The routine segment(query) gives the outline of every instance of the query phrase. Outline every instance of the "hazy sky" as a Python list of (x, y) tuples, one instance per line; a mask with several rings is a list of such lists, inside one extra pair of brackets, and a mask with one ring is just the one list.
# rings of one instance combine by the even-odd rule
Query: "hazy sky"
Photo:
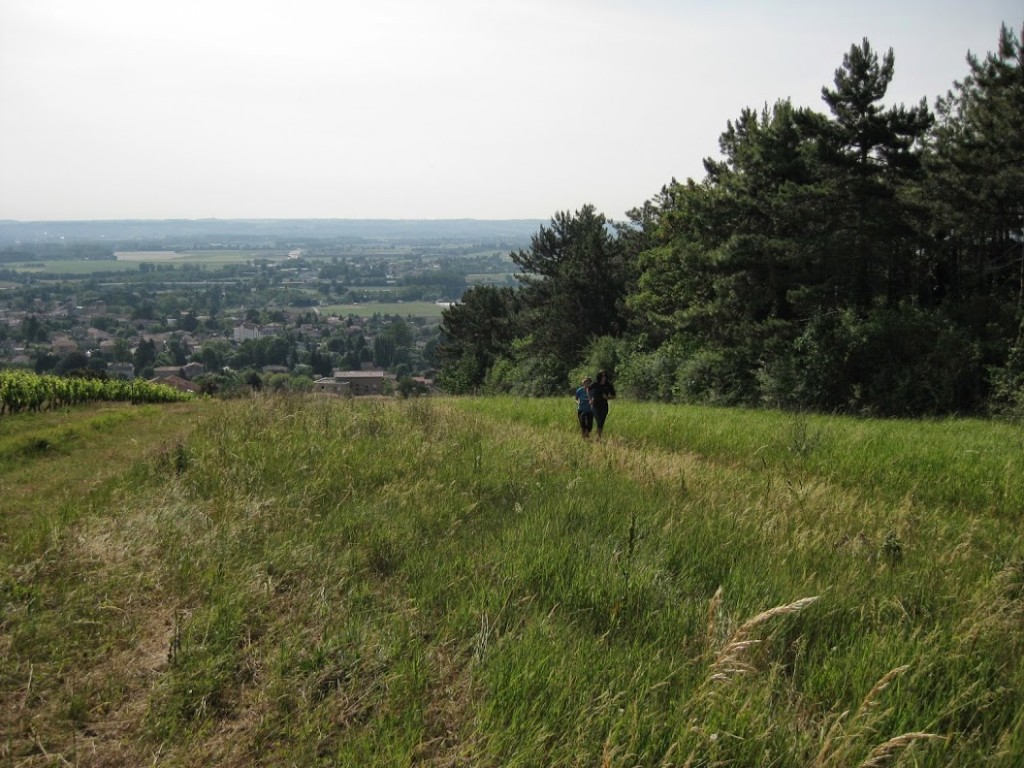
[(993, 51), (1003, 21), (1019, 34), (1024, 18), (1021, 0), (849, 0), (845, 2), (704, 0), (0, 0), (0, 219), (311, 217), (366, 218), (546, 218), (591, 203), (613, 220), (657, 193), (672, 178), (703, 178), (702, 158), (717, 153), (717, 137), (744, 106), (759, 107), (781, 98), (826, 111), (819, 95), (851, 46), (866, 37), (877, 50), (895, 49), (896, 72), (888, 103), (933, 101), (967, 73), (965, 54)]

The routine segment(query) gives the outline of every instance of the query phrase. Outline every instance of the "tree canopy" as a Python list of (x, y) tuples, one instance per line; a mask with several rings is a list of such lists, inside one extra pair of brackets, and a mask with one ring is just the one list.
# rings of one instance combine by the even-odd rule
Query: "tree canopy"
[(703, 180), (672, 181), (619, 222), (611, 222), (591, 206), (557, 214), (533, 238), (529, 249), (509, 254), (521, 271), (516, 289), (474, 289), (444, 315), (443, 377), (452, 391), (508, 391), (530, 394), (565, 393), (582, 370), (615, 364), (620, 390), (641, 397), (899, 415), (1024, 409), (1024, 93), (1021, 37), (1004, 26), (994, 53), (966, 58), (968, 73), (930, 108), (925, 98), (913, 106), (885, 102), (897, 69), (894, 51), (877, 52), (866, 38), (850, 47), (821, 96), (825, 111), (794, 107), (786, 98), (756, 109), (744, 107), (720, 134), (720, 156), (706, 159)]

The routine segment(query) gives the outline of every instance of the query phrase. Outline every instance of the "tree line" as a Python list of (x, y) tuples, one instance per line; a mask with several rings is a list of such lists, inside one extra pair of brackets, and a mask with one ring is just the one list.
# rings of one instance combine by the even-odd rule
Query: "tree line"
[(884, 99), (895, 72), (894, 51), (877, 52), (866, 39), (850, 48), (822, 96), (827, 112), (796, 107), (785, 98), (761, 109), (743, 109), (719, 137), (720, 157), (705, 159), (703, 180), (672, 181), (619, 222), (609, 220), (591, 206), (557, 214), (532, 237), (530, 247), (510, 254), (522, 273), (518, 287), (477, 286), (443, 314), (442, 385), (452, 392), (507, 392), (529, 395), (561, 394), (584, 371), (615, 370), (619, 387), (638, 398), (899, 416), (1024, 410), (1024, 72), (1021, 37), (1003, 26), (995, 53), (967, 56), (967, 75), (934, 104), (885, 106)]

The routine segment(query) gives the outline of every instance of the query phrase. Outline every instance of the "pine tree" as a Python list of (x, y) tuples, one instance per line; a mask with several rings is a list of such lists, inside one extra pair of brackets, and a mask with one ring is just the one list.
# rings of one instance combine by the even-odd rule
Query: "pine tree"
[(997, 52), (982, 58), (968, 53), (969, 75), (937, 103), (939, 119), (928, 164), (929, 174), (927, 189), (936, 211), (941, 249), (935, 287), (941, 296), (960, 302), (973, 295), (993, 297), (1012, 303), (1018, 310), (1024, 310), (1024, 126), (1024, 29), (1019, 39), (1005, 26), (1001, 28)]
[(519, 331), (519, 303), (517, 295), (512, 288), (482, 285), (471, 288), (464, 293), (461, 300), (443, 312), (441, 325), (442, 341), (438, 348), (438, 354), (443, 366), (442, 384), (446, 390), (455, 393), (468, 393), (476, 390), (482, 385), (489, 370), (500, 357), (509, 355), (512, 344)]
[(822, 188), (826, 208), (831, 214), (831, 248), (836, 257), (838, 289), (853, 307), (863, 311), (878, 297), (884, 297), (890, 305), (913, 293), (919, 272), (915, 259), (924, 225), (923, 212), (908, 193), (911, 183), (921, 179), (921, 154), (927, 132), (934, 121), (924, 99), (915, 107), (884, 107), (882, 103), (893, 77), (895, 60), (891, 48), (880, 59), (866, 38), (859, 46), (853, 44), (835, 73), (833, 90), (823, 86), (822, 97), (832, 113), (832, 119), (820, 126), (822, 155), (826, 174)]
[(607, 219), (591, 205), (585, 205), (574, 214), (559, 212), (532, 237), (530, 249), (511, 253), (513, 261), (524, 271), (520, 277), (523, 308), (523, 325), (531, 334), (530, 355), (558, 361), (566, 375), (590, 340), (596, 337), (620, 334), (624, 328), (623, 303), (630, 275), (623, 248), (615, 236)]

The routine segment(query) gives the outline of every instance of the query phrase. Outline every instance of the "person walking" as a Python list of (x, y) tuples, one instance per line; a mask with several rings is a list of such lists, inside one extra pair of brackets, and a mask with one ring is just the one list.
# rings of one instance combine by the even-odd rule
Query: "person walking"
[(575, 392), (575, 398), (577, 405), (577, 416), (581, 431), (581, 435), (583, 439), (588, 439), (592, 430), (594, 421), (594, 413), (591, 401), (590, 389), (593, 382), (589, 376), (583, 379), (582, 384)]
[(597, 439), (601, 438), (604, 426), (609, 410), (608, 400), (613, 399), (616, 395), (615, 389), (608, 374), (605, 370), (600, 370), (590, 388), (591, 405), (597, 430)]

